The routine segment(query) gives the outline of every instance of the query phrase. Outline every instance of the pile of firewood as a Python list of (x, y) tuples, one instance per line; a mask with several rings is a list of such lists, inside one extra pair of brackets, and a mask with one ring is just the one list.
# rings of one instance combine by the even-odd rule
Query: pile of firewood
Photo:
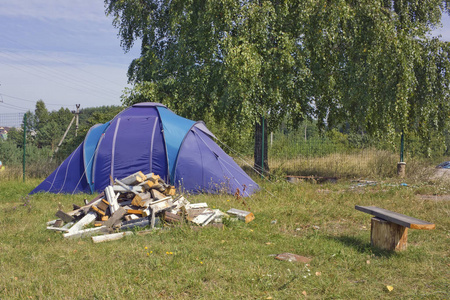
[(47, 229), (63, 232), (65, 238), (99, 235), (92, 238), (96, 242), (118, 239), (128, 234), (132, 234), (131, 230), (138, 228), (146, 228), (153, 229), (166, 224), (191, 223), (200, 226), (206, 226), (210, 224), (221, 227), (224, 218), (238, 219), (247, 222), (253, 221), (254, 217), (252, 213), (231, 208), (226, 214), (218, 209), (210, 209), (206, 203), (199, 203), (191, 204), (183, 195), (177, 194), (174, 186), (169, 185), (157, 175), (152, 173), (144, 175), (141, 171), (120, 180), (115, 180), (113, 185), (107, 186), (103, 192), (90, 202), (86, 200), (84, 206), (73, 205), (73, 210), (69, 212), (57, 211), (56, 215), (59, 219), (47, 223)]

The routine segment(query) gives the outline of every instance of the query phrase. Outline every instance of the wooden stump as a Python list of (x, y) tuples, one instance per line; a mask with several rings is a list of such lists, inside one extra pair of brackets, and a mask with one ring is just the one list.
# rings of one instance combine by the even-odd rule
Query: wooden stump
[(399, 251), (406, 250), (407, 246), (407, 238), (408, 228), (376, 217), (371, 218), (371, 245), (385, 250), (392, 250)]

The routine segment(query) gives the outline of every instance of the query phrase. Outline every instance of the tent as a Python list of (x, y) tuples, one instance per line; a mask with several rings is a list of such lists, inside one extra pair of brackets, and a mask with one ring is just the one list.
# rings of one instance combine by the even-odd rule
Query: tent
[(178, 116), (162, 104), (149, 102), (136, 104), (121, 112), (112, 120), (104, 124), (98, 124), (90, 128), (83, 142), (62, 163), (59, 167), (30, 193), (44, 192), (59, 193), (72, 193), (83, 192), (88, 193), (101, 192), (114, 179), (120, 179), (141, 170), (145, 174), (152, 172), (178, 188), (183, 188), (186, 192), (197, 193), (203, 192), (212, 193), (226, 192), (234, 195), (238, 189), (243, 196), (249, 196), (260, 188), (214, 141), (215, 136), (209, 131), (203, 122), (197, 122)]

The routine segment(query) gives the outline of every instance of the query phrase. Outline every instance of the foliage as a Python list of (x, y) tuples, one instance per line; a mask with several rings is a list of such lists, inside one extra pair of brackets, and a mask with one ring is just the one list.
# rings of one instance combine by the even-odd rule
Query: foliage
[[(26, 162), (30, 165), (48, 163), (63, 135), (73, 118), (73, 113), (68, 110), (63, 108), (53, 111), (48, 111), (43, 100), (39, 100), (36, 104), (35, 112), (27, 111), (26, 158)], [(62, 145), (54, 158), (55, 162), (60, 162), (66, 158), (70, 153), (74, 151), (83, 140), (91, 126), (100, 123), (104, 123), (114, 118), (123, 108), (119, 106), (104, 106), (100, 107), (81, 109), (79, 115), (79, 128), (75, 137), (75, 120), (73, 123)], [(23, 144), (23, 129), (24, 125), (23, 122), (21, 128), (11, 128), (9, 132), (7, 141), (0, 142), (0, 152), (2, 156), (1, 160), (10, 167), (17, 167), (22, 164), (23, 156), (22, 152)]]
[(447, 123), (450, 110), (449, 88), (450, 76), (449, 44), (428, 36), (431, 29), (439, 25), (442, 12), (448, 13), (447, 1), (438, 0), (412, 1), (353, 1), (349, 0), (329, 1), (324, 0), (302, 1), (233, 1), (229, 0), (211, 1), (137, 1), (105, 0), (106, 13), (114, 17), (113, 24), (118, 28), (123, 48), (128, 51), (137, 40), (141, 40), (141, 56), (130, 64), (128, 76), (136, 86), (125, 94), (123, 102), (127, 104), (150, 100), (164, 103), (181, 115), (196, 119), (209, 115), (219, 122), (224, 119), (230, 130), (249, 128), (264, 115), (273, 131), (287, 115), (294, 126), (307, 117), (315, 118), (321, 130), (331, 130), (345, 122), (353, 132), (361, 132), (393, 142), (402, 132), (416, 136), (429, 147), (430, 136), (441, 136)]

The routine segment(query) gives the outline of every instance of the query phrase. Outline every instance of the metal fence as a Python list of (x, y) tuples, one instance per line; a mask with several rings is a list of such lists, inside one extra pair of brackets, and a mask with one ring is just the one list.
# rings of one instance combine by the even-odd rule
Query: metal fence
[(20, 127), (23, 121), (24, 115), (24, 113), (0, 113), (0, 127), (6, 128), (5, 127), (9, 128), (16, 127)]
[(434, 153), (430, 157), (425, 154), (419, 141), (412, 138), (406, 138), (403, 145), (400, 134), (394, 141), (382, 142), (371, 140), (369, 136), (362, 134), (344, 134), (336, 131), (329, 135), (309, 134), (302, 130), (291, 132), (282, 130), (270, 134), (269, 143), (268, 161), (272, 172), (301, 177), (308, 176), (346, 178), (379, 177), (397, 176), (397, 163), (406, 162), (409, 169), (427, 165), (432, 166), (442, 161), (449, 160), (445, 144), (440, 148), (433, 146)]
[[(21, 149), (17, 148), (12, 150), (11, 148), (5, 147), (0, 147), (0, 161), (4, 161), (10, 159), (12, 155), (16, 155), (20, 152), (22, 152), (22, 173), (23, 181), (25, 181), (26, 169), (26, 124), (27, 122), (25, 113), (0, 113), (0, 142), (4, 141), (8, 139), (8, 133), (13, 129), (19, 128), (24, 133), (22, 142)], [(4, 171), (5, 167), (2, 162), (1, 171)]]

